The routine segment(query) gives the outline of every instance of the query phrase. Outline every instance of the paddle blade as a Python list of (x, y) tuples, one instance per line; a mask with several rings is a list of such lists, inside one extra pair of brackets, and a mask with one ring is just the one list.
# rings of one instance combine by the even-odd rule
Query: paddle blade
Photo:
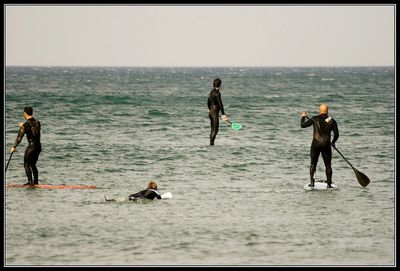
[(362, 187), (367, 187), (370, 182), (369, 178), (364, 174), (363, 173), (358, 171), (359, 170), (354, 170), (355, 173), (358, 181)]
[(243, 127), (242, 124), (238, 123), (232, 123), (231, 126), (231, 128), (237, 131), (239, 130)]

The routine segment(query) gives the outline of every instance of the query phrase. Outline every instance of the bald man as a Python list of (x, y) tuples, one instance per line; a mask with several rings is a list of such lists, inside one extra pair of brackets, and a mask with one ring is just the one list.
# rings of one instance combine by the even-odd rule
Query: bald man
[[(320, 153), (321, 153), (324, 161), (326, 173), (327, 182), (327, 186), (331, 188), (332, 178), (332, 171), (331, 164), (332, 152), (331, 145), (335, 146), (335, 142), (339, 139), (339, 132), (337, 124), (335, 120), (328, 115), (329, 108), (327, 104), (321, 104), (319, 110), (320, 114), (311, 118), (306, 121), (307, 113), (302, 111), (301, 118), (301, 127), (305, 128), (313, 125), (313, 140), (311, 146), (310, 157), (311, 155), (310, 178), (311, 182), (309, 186), (314, 186), (315, 181), (314, 176)], [(334, 136), (331, 143), (331, 133), (333, 130)]]

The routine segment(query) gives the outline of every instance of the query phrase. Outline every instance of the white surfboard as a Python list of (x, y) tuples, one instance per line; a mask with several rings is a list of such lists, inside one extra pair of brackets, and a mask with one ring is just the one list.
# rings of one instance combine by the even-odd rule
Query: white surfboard
[(318, 190), (333, 190), (338, 189), (337, 184), (333, 182), (332, 181), (332, 185), (331, 183), (332, 188), (328, 188), (326, 182), (315, 182), (314, 185), (314, 187), (309, 186), (309, 184), (304, 185), (304, 189), (307, 191)]
[(166, 192), (162, 194), (161, 193), (161, 198), (164, 199), (171, 199), (172, 197), (172, 193), (170, 192)]

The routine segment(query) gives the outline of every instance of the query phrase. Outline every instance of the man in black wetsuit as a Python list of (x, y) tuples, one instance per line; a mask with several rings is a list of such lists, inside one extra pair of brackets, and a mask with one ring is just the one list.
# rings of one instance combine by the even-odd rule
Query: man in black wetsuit
[(219, 110), (222, 113), (221, 118), (225, 121), (229, 120), (225, 114), (220, 91), (222, 81), (218, 78), (213, 81), (213, 88), (210, 93), (208, 99), (207, 106), (208, 104), (210, 123), (211, 123), (210, 144), (210, 145), (214, 145), (214, 143), (219, 127)]
[(129, 195), (129, 197), (128, 197), (130, 201), (135, 201), (143, 198), (153, 200), (154, 198), (161, 199), (161, 195), (158, 193), (157, 189), (157, 185), (154, 181), (150, 181), (152, 182), (149, 182), (147, 189), (143, 190), (133, 194)]
[(32, 117), (33, 113), (33, 109), (30, 107), (25, 107), (23, 115), (24, 119), (26, 119), (25, 123), (19, 123), (20, 128), (16, 139), (15, 143), (11, 149), (11, 153), (16, 151), (16, 148), (23, 138), (25, 134), (27, 135), (28, 145), (25, 152), (24, 159), (24, 166), (28, 181), (27, 185), (38, 184), (38, 170), (36, 166), (41, 150), (41, 144), (40, 140), (41, 132), (40, 134), (41, 126), (39, 121)]
[[(310, 178), (311, 182), (309, 186), (314, 186), (314, 176), (320, 153), (321, 153), (324, 161), (326, 172), (327, 182), (327, 186), (331, 188), (332, 178), (332, 172), (331, 163), (332, 153), (331, 144), (334, 146), (339, 137), (339, 132), (337, 124), (335, 120), (328, 115), (328, 104), (320, 104), (320, 114), (311, 118), (306, 121), (307, 113), (304, 111), (301, 115), (301, 127), (305, 128), (313, 125), (313, 140), (311, 146), (310, 157), (311, 155)], [(331, 143), (331, 133), (333, 130), (334, 137)]]

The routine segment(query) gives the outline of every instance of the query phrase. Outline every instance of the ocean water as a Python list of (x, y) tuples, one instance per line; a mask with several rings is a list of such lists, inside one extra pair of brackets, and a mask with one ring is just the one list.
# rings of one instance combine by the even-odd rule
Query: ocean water
[[(395, 266), (395, 96), (393, 67), (260, 68), (149, 68), (109, 67), (7, 67), (5, 84), (5, 163), (18, 131), (18, 122), (23, 122), (22, 113), (24, 106), (33, 106), (35, 117), (41, 121), (43, 150), (38, 161), (39, 177), (42, 183), (59, 184), (96, 185), (97, 190), (4, 188), (5, 246), (5, 264), (9, 266), (97, 265), (162, 266), (177, 265), (259, 266)], [(336, 146), (354, 167), (368, 176), (372, 182), (365, 188), (360, 186), (352, 169), (337, 152), (333, 150), (333, 180), (338, 184), (339, 190), (306, 192), (302, 187), (309, 182), (309, 153), (313, 128), (301, 129), (300, 112), (306, 111), (312, 116), (318, 114), (319, 103), (329, 103), (331, 116), (338, 122), (340, 137)], [(240, 131), (233, 130), (228, 123), (222, 122), (214, 146), (209, 146), (209, 126), (207, 99), (213, 79), (222, 78), (222, 100), (230, 120), (245, 125)], [(26, 183), (22, 157), (28, 141), (24, 138), (14, 154), (4, 178), (4, 183)], [(123, 201), (128, 195), (145, 188), (150, 180), (156, 181), (161, 193), (172, 192), (172, 199), (136, 202)], [(315, 178), (325, 179), (325, 170), (321, 156)], [(114, 202), (105, 202), (104, 195), (118, 200)]]

